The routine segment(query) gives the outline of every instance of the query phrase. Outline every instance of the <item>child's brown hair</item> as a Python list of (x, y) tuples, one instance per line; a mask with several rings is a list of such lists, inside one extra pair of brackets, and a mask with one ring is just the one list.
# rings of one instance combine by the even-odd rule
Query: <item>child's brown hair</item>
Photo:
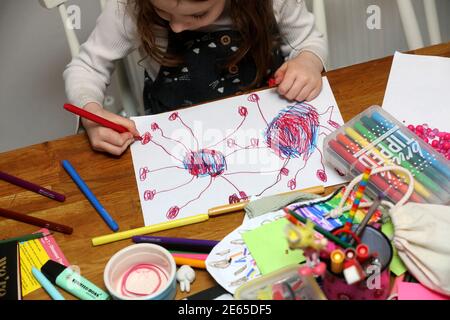
[[(248, 54), (252, 57), (256, 65), (257, 71), (256, 76), (251, 86), (252, 87), (260, 85), (266, 76), (266, 72), (270, 67), (272, 63), (272, 53), (278, 41), (277, 32), (277, 25), (274, 17), (272, 0), (229, 0), (230, 4), (230, 13), (234, 28), (241, 34), (241, 43), (237, 52), (229, 60), (228, 66), (237, 64)], [(133, 0), (138, 33), (140, 35), (143, 47), (146, 53), (158, 63), (165, 66), (176, 66), (181, 62), (179, 58), (166, 53), (156, 45), (155, 26), (169, 28), (169, 24), (157, 14), (153, 6), (149, 0)]]

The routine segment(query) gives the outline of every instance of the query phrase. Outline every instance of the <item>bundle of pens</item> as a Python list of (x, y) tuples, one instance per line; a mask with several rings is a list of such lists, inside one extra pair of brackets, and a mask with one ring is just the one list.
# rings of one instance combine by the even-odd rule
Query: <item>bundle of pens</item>
[[(366, 168), (358, 187), (353, 204), (345, 224), (331, 232), (296, 213), (286, 207), (287, 219), (293, 223), (287, 227), (287, 237), (290, 247), (302, 249), (307, 259), (307, 263), (299, 271), (304, 275), (312, 275), (323, 278), (322, 288), (328, 299), (386, 299), (389, 293), (389, 272), (388, 268), (393, 254), (390, 242), (380, 231), (368, 225), (375, 212), (382, 201), (383, 194), (374, 201), (361, 223), (357, 225), (354, 224), (354, 218), (371, 175), (371, 170)], [(379, 275), (378, 279), (379, 289), (375, 291), (371, 290), (369, 280), (372, 275)], [(313, 229), (319, 233), (320, 237), (312, 233)]]
[(177, 265), (188, 265), (195, 268), (206, 269), (205, 261), (208, 255), (214, 247), (219, 241), (195, 239), (165, 237), (147, 236), (135, 236), (131, 239), (136, 243), (151, 243), (159, 245), (169, 250), (174, 258)]
[[(324, 153), (326, 160), (342, 173), (351, 179), (363, 173), (367, 166), (373, 169), (396, 165), (402, 167), (412, 174), (414, 181), (414, 190), (409, 198), (411, 202), (422, 203), (445, 204), (450, 203), (450, 163), (443, 156), (412, 132), (408, 128), (378, 106), (373, 106), (350, 121), (338, 130), (328, 136), (324, 142)], [(380, 192), (385, 192), (387, 200), (395, 204), (403, 198), (411, 184), (404, 174), (396, 171), (392, 171), (381, 175), (374, 175), (367, 187), (368, 194), (374, 199)]]

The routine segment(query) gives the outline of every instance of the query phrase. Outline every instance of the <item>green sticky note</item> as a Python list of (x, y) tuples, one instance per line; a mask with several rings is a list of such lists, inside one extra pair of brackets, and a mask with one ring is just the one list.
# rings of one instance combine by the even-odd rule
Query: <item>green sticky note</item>
[(402, 261), (398, 255), (396, 249), (394, 249), (394, 255), (390, 265), (390, 270), (397, 276), (399, 276), (403, 274), (407, 271), (407, 269)]
[[(393, 245), (393, 258), (390, 265), (390, 270), (397, 276), (399, 276), (403, 274), (407, 271), (407, 269), (402, 261), (398, 255), (396, 249)], [(391, 221), (387, 223), (385, 223), (382, 227), (382, 231), (388, 238), (392, 238), (394, 234), (394, 227)]]
[(243, 234), (243, 238), (262, 275), (264, 275), (290, 265), (303, 263), (306, 260), (301, 250), (290, 250), (288, 244), (287, 239), (284, 232), (286, 225), (291, 222), (283, 218), (264, 225), (258, 228)]
[(394, 227), (391, 221), (388, 222), (382, 225), (382, 231), (387, 237), (391, 239), (393, 237), (394, 233)]

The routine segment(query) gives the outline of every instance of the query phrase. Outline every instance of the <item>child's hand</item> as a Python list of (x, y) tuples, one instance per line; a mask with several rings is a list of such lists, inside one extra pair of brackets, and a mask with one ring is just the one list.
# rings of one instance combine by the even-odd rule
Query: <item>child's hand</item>
[(130, 120), (105, 110), (99, 105), (96, 103), (89, 103), (83, 107), (85, 110), (123, 126), (127, 128), (130, 132), (123, 133), (119, 133), (109, 128), (104, 127), (87, 119), (82, 118), (81, 120), (83, 125), (87, 132), (92, 148), (97, 151), (110, 153), (110, 154), (118, 156), (122, 154), (134, 140), (134, 136), (139, 136), (139, 135), (134, 122)]
[(323, 67), (321, 60), (314, 54), (310, 52), (303, 52), (295, 58), (284, 63), (275, 74), (275, 79), (278, 89), (279, 94), (290, 100), (295, 100), (300, 102), (305, 101), (310, 101), (317, 97), (321, 91), (322, 87), (322, 78), (321, 74)]

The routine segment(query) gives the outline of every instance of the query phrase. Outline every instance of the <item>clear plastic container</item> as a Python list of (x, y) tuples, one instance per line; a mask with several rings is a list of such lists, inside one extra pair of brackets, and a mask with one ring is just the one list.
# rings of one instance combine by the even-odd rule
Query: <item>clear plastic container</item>
[[(366, 167), (374, 169), (380, 167), (393, 164), (401, 166), (409, 170), (415, 178), (414, 192), (409, 201), (423, 203), (446, 204), (450, 203), (450, 162), (414, 133), (379, 106), (373, 106), (354, 118), (339, 129), (327, 137), (324, 142), (324, 154), (327, 161), (350, 180), (364, 172)], [(392, 172), (388, 172), (371, 176), (366, 193), (373, 198), (383, 191), (391, 202), (396, 203), (402, 198), (408, 188), (408, 181), (404, 174)]]
[(324, 294), (313, 276), (304, 277), (299, 273), (300, 265), (295, 265), (283, 268), (263, 276), (257, 278), (244, 284), (235, 291), (235, 300), (327, 300)]

